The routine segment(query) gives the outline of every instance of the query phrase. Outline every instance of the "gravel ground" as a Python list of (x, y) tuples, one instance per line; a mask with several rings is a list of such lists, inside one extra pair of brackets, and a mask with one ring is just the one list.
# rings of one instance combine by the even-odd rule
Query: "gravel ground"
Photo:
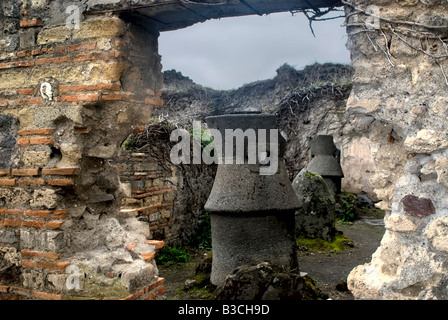
[[(337, 285), (346, 280), (348, 275), (353, 268), (364, 263), (371, 261), (371, 256), (379, 246), (385, 230), (381, 219), (361, 219), (350, 225), (337, 225), (337, 229), (354, 242), (354, 246), (337, 253), (317, 252), (313, 253), (307, 252), (299, 252), (299, 267), (301, 272), (306, 272), (310, 277), (316, 281), (316, 286), (331, 299), (336, 300), (352, 300), (353, 297), (349, 291), (341, 291), (336, 289)], [(190, 262), (184, 264), (165, 267), (159, 267), (159, 275), (165, 278), (166, 294), (167, 299), (179, 299), (186, 300), (199, 298), (194, 295), (190, 295), (185, 293), (179, 294), (187, 279), (191, 279), (195, 275), (196, 265), (208, 252), (202, 251), (192, 254)]]

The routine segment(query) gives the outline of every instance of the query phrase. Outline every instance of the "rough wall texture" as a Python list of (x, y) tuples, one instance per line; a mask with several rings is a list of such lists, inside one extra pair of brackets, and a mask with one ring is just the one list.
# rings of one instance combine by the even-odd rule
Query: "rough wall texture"
[[(349, 276), (348, 285), (356, 298), (379, 299), (447, 299), (446, 277), (447, 239), (447, 185), (446, 181), (447, 163), (447, 119), (448, 85), (446, 81), (447, 59), (448, 10), (446, 1), (360, 1), (351, 1), (347, 8), (349, 38), (347, 46), (351, 52), (354, 71), (353, 88), (347, 106), (348, 110), (375, 118), (375, 125), (383, 128), (372, 136), (372, 153), (378, 169), (374, 177), (376, 191), (385, 208), (392, 209), (385, 219), (386, 232), (379, 248), (373, 255), (371, 263), (356, 267)], [(368, 29), (362, 21), (369, 21), (377, 27)], [(379, 7), (379, 12), (375, 8), (366, 10), (371, 3)], [(375, 20), (371, 14), (381, 18)], [(363, 14), (363, 10), (371, 16)]]
[[(157, 52), (157, 33), (146, 31), (112, 14), (83, 17), (79, 29), (70, 29), (65, 24), (64, 6), (55, 1), (2, 1), (0, 7), (1, 24), (4, 31), (0, 40), (0, 101), (2, 133), (1, 146), (2, 159), (0, 171), (0, 294), (31, 298), (61, 299), (74, 295), (91, 296), (95, 298), (154, 298), (163, 292), (163, 280), (158, 278), (158, 272), (154, 261), (155, 245), (148, 243), (144, 235), (127, 225), (139, 225), (134, 217), (120, 214), (119, 207), (122, 193), (117, 172), (108, 162), (118, 151), (121, 143), (137, 125), (145, 125), (149, 120), (152, 108), (161, 105), (160, 92), (161, 85), (160, 58)], [(80, 282), (74, 289), (66, 284), (72, 266), (76, 268)], [(52, 90), (41, 96), (41, 85), (45, 82), (51, 85)], [(104, 286), (103, 292), (94, 291), (95, 286)], [(128, 296), (141, 291), (140, 295)]]
[[(162, 0), (164, 6), (142, 9), (140, 19), (125, 12), (131, 2), (102, 0), (91, 6), (82, 1), (69, 1), (79, 5), (81, 16), (80, 29), (67, 28), (67, 2), (46, 0), (32, 1), (7, 0), (0, 2), (0, 24), (4, 32), (0, 38), (0, 123), (2, 127), (0, 177), (0, 294), (24, 298), (59, 299), (75, 295), (103, 298), (152, 299), (163, 293), (164, 288), (153, 259), (158, 243), (151, 242), (134, 227), (140, 223), (133, 214), (120, 213), (119, 208), (122, 192), (118, 174), (108, 161), (117, 154), (121, 142), (139, 125), (148, 124), (153, 108), (163, 105), (160, 89), (162, 85), (160, 58), (157, 52), (157, 29), (151, 25), (151, 14), (172, 19), (165, 27), (185, 26), (205, 19), (188, 8), (172, 7), (178, 4)], [(448, 142), (446, 129), (448, 93), (446, 70), (448, 10), (446, 0), (352, 0), (346, 4), (349, 39), (347, 45), (351, 52), (354, 71), (353, 86), (347, 107), (350, 114), (358, 114), (355, 126), (376, 129), (369, 133), (371, 153), (378, 167), (372, 180), (382, 207), (391, 211), (386, 218), (386, 233), (370, 264), (355, 268), (348, 279), (349, 287), (357, 298), (447, 298), (446, 280), (446, 260), (448, 248), (447, 189)], [(208, 5), (194, 5), (201, 13), (212, 13), (213, 17), (257, 13), (241, 1), (235, 8), (230, 3), (216, 11)], [(269, 2), (259, 1), (264, 13), (291, 9), (289, 1)], [(73, 266), (80, 270), (79, 287), (66, 286)], [(319, 7), (334, 1), (312, 1)], [(187, 22), (182, 16), (189, 11)]]
[(350, 93), (352, 70), (348, 65), (328, 64), (309, 65), (302, 70), (297, 70), (286, 64), (279, 68), (274, 78), (247, 84), (235, 90), (221, 91), (215, 90), (198, 85), (188, 78), (173, 70), (164, 72), (164, 86), (162, 95), (166, 106), (153, 111), (153, 116), (165, 118), (184, 126), (191, 126), (193, 121), (204, 121), (205, 116), (245, 111), (256, 111), (275, 114), (280, 127), (287, 137), (287, 147), (285, 157), (288, 172), (291, 182), (301, 169), (307, 165), (310, 158), (309, 149), (309, 140), (320, 134), (333, 135), (335, 143), (342, 152), (341, 162), (345, 175), (342, 188), (346, 191), (356, 193), (366, 193), (372, 200), (378, 200), (371, 181), (376, 169), (371, 152), (373, 142), (370, 137), (383, 130), (382, 126), (375, 125), (373, 116), (358, 116), (346, 111), (346, 104)]
[[(131, 135), (127, 141), (132, 141), (128, 148), (139, 152), (123, 151), (113, 162), (120, 174), (121, 182), (128, 185), (128, 192), (122, 200), (122, 212), (134, 212), (138, 220), (142, 222), (142, 231), (148, 239), (161, 240), (171, 246), (188, 245), (190, 237), (196, 233), (205, 217), (204, 205), (208, 198), (212, 187), (216, 170), (216, 165), (197, 164), (173, 164), (169, 157), (171, 148), (176, 143), (170, 141), (170, 133), (176, 128), (165, 122), (154, 122), (147, 126), (145, 131)], [(190, 144), (197, 143), (193, 138)]]

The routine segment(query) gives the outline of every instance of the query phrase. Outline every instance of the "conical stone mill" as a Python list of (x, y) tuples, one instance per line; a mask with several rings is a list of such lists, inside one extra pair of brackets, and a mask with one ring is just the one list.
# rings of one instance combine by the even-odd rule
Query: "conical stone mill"
[[(298, 266), (295, 236), (295, 211), (299, 206), (299, 202), (291, 186), (283, 159), (283, 154), (286, 141), (277, 131), (275, 115), (249, 113), (251, 114), (235, 114), (207, 117), (206, 121), (210, 129), (218, 130), (221, 134), (223, 146), (230, 142), (235, 141), (233, 136), (227, 136), (225, 133), (239, 128), (245, 133), (235, 134), (236, 138), (245, 139), (244, 148), (244, 164), (236, 164), (236, 151), (231, 155), (221, 151), (217, 148), (218, 155), (226, 159), (225, 163), (219, 163), (211, 193), (205, 205), (205, 210), (210, 212), (212, 232), (212, 245), (213, 251), (211, 281), (216, 287), (224, 284), (226, 276), (234, 269), (243, 265), (253, 265), (263, 262), (268, 262), (274, 267), (281, 268), (285, 273), (294, 270), (298, 273)], [(264, 164), (257, 158), (256, 164), (248, 160), (249, 152), (253, 151), (254, 144), (246, 134), (252, 128), (256, 137), (257, 155), (261, 155), (262, 148), (268, 152), (263, 155), (272, 158), (270, 165), (275, 161), (278, 165), (272, 174), (260, 174), (268, 165), (265, 158)], [(266, 133), (266, 142), (262, 143), (262, 131)], [(278, 157), (274, 159), (278, 150)]]

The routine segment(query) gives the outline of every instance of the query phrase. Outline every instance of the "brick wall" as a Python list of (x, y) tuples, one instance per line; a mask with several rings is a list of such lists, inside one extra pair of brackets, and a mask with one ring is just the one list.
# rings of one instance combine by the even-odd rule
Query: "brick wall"
[[(121, 286), (130, 289), (121, 297), (127, 299), (160, 298), (164, 293), (163, 280), (158, 277), (154, 259), (156, 245), (145, 242), (146, 238), (135, 230), (126, 230), (117, 216), (122, 195), (117, 172), (109, 166), (108, 159), (114, 157), (124, 138), (149, 121), (152, 109), (163, 105), (160, 89), (162, 83), (160, 57), (157, 53), (158, 32), (145, 30), (114, 15), (94, 16), (83, 15), (79, 30), (68, 28), (65, 24), (64, 8), (62, 3), (42, 1), (37, 2), (1, 1), (0, 6), (0, 25), (4, 31), (0, 37), (0, 124), (8, 124), (8, 132), (0, 132), (8, 141), (7, 149), (2, 138), (2, 161), (0, 163), (0, 271), (0, 297), (28, 299), (64, 299), (74, 294), (83, 296), (83, 292), (72, 292), (64, 286), (68, 266), (75, 263), (83, 268), (82, 272), (87, 274), (96, 268), (93, 261), (84, 253), (94, 249), (104, 253), (122, 252), (130, 257), (130, 265), (139, 265), (151, 280), (131, 285), (118, 277), (125, 271), (108, 272)], [(98, 246), (94, 248), (81, 241), (86, 231), (97, 238)], [(114, 245), (107, 235), (107, 227), (112, 225), (119, 236), (113, 239), (120, 242)], [(50, 83), (52, 93), (41, 93), (42, 83)], [(59, 15), (54, 15), (55, 5), (61, 5)], [(140, 239), (130, 248), (128, 239)], [(97, 222), (86, 224), (87, 216)], [(165, 190), (161, 197), (170, 194)]]
[(150, 143), (153, 147), (150, 152), (130, 152), (124, 151), (111, 162), (119, 173), (121, 182), (127, 185), (127, 194), (123, 199), (121, 205), (121, 213), (127, 215), (131, 213), (148, 226), (147, 238), (157, 240), (162, 240), (172, 246), (188, 245), (190, 237), (196, 233), (205, 217), (204, 206), (213, 185), (217, 165), (174, 165), (162, 155), (170, 152), (170, 143), (164, 140), (170, 135), (153, 136)]
[(127, 197), (122, 200), (122, 212), (126, 212), (133, 211), (140, 221), (148, 222), (149, 239), (163, 240), (170, 243), (179, 237), (178, 230), (174, 225), (177, 219), (173, 214), (175, 195), (178, 180), (175, 165), (169, 171), (159, 165), (157, 160), (145, 153), (131, 153), (123, 152), (113, 161), (120, 174), (120, 181), (129, 185), (130, 193)]

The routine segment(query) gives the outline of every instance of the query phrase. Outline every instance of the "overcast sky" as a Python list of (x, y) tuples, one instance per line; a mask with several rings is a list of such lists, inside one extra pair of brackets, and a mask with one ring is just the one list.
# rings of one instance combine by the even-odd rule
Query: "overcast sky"
[(263, 16), (247, 16), (232, 18), (224, 18), (196, 24), (190, 27), (168, 32), (162, 32), (159, 39), (159, 52), (162, 56), (163, 70), (175, 69), (199, 84), (216, 89), (230, 89), (237, 88), (246, 83), (267, 79), (274, 77), (278, 68), (286, 62), (298, 69), (315, 62), (350, 63), (349, 53), (345, 46), (347, 39), (342, 19), (331, 20), (313, 23), (313, 28), (317, 38), (314, 38), (308, 25), (308, 21), (303, 14), (278, 13)]

